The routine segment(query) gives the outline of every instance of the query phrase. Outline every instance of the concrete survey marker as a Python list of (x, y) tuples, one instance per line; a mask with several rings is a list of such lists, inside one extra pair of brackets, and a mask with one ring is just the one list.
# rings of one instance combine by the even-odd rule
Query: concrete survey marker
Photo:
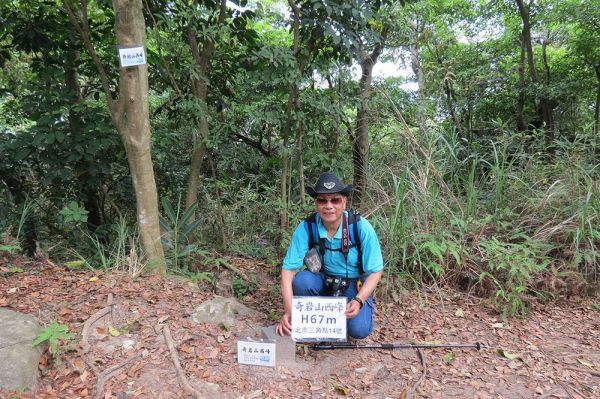
[(13, 311), (7, 308), (0, 308), (0, 390), (35, 390), (38, 378), (38, 363), (42, 352), (41, 347), (32, 348), (32, 343), (38, 335), (40, 329), (37, 321), (34, 316)]
[(275, 332), (275, 326), (268, 327), (263, 327), (262, 332), (264, 339), (275, 343), (276, 351), (276, 365), (289, 365), (295, 363), (296, 345), (289, 335), (281, 336)]

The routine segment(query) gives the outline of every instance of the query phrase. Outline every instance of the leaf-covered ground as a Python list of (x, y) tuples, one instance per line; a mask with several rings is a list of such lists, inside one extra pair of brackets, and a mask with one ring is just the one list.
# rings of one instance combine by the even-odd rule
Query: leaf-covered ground
[[(192, 284), (184, 279), (150, 277), (133, 280), (125, 275), (105, 275), (88, 271), (75, 272), (47, 261), (31, 262), (15, 259), (0, 258), (0, 306), (35, 315), (43, 326), (55, 321), (78, 333), (77, 340), (61, 346), (56, 362), (47, 351), (40, 363), (42, 378), (37, 394), (18, 394), (24, 398), (178, 398), (189, 397), (181, 384), (166, 342), (163, 326), (169, 327), (183, 373), (193, 388), (211, 398), (216, 390), (225, 398), (327, 398), (331, 397), (378, 398), (600, 398), (600, 298), (534, 305), (528, 317), (504, 320), (483, 300), (452, 291), (432, 292), (403, 292), (396, 303), (378, 303), (377, 329), (364, 343), (382, 342), (447, 343), (483, 343), (483, 350), (423, 350), (422, 359), (415, 350), (360, 350), (316, 351), (298, 344), (296, 364), (271, 368), (236, 364), (236, 344), (238, 339), (257, 334), (261, 327), (270, 325), (281, 310), (275, 271), (266, 272), (267, 266), (248, 259), (229, 259), (230, 263), (246, 273), (256, 273), (259, 283), (257, 290), (243, 298), (241, 302), (264, 315), (238, 322), (229, 332), (217, 326), (193, 325), (188, 318), (194, 308), (215, 294), (209, 286)], [(81, 347), (83, 324), (100, 310), (112, 309), (90, 326), (86, 340), (90, 348)], [(22, 268), (22, 272), (11, 273), (13, 267)]]

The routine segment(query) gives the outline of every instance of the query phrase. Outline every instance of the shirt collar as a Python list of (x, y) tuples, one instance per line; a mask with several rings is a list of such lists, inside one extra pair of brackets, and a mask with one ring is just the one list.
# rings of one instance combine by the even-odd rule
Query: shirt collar
[[(317, 212), (318, 228), (319, 237), (327, 238), (327, 232), (318, 213)], [(337, 239), (341, 240), (342, 236), (342, 228), (343, 222), (341, 222), (333, 238), (333, 239)], [(344, 210), (344, 214), (345, 214), (347, 218), (347, 212), (348, 211)]]

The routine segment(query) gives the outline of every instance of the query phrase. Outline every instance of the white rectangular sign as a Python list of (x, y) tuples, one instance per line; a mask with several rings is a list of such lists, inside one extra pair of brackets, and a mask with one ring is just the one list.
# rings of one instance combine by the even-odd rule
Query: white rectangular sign
[(275, 367), (276, 351), (276, 345), (274, 342), (254, 341), (249, 340), (245, 341), (240, 340), (237, 344), (237, 353), (238, 363), (244, 364)]
[(143, 46), (135, 46), (137, 47), (119, 48), (119, 54), (120, 64), (122, 68), (146, 64), (146, 58), (144, 48)]
[(345, 314), (347, 301), (346, 297), (294, 297), (292, 304), (292, 339), (295, 341), (346, 341), (347, 337), (346, 318)]

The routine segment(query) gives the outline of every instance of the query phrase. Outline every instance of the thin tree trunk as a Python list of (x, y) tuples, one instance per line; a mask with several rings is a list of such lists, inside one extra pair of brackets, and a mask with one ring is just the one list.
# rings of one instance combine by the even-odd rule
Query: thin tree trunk
[[(534, 88), (539, 82), (535, 66), (533, 50), (532, 45), (530, 15), (530, 9), (533, 2), (530, 0), (530, 4), (526, 7), (523, 0), (516, 0), (516, 1), (523, 24), (522, 31), (522, 36), (526, 51), (529, 71)], [(545, 123), (548, 136), (548, 138), (551, 142), (554, 134), (554, 125), (552, 107), (547, 97), (544, 93), (539, 99), (539, 104), (535, 107), (537, 111), (539, 119)]]
[(298, 179), (300, 194), (299, 192), (301, 204), (305, 202), (305, 180), (303, 170), (303, 149), (302, 130), (299, 126), (296, 130), (296, 141), (295, 145), (297, 153), (297, 161)]
[(519, 9), (520, 15), (523, 23), (522, 32), (523, 43), (525, 46), (526, 51), (529, 70), (531, 78), (533, 83), (537, 83), (538, 81), (537, 73), (535, 67), (533, 51), (532, 47), (531, 28), (529, 16), (529, 10), (524, 4), (523, 0), (516, 0), (517, 5)]
[[(282, 166), (281, 183), (281, 200), (280, 223), (280, 228), (282, 232), (288, 229), (288, 204), (289, 200), (288, 191), (288, 179), (290, 176), (290, 159), (287, 153), (287, 149), (292, 132), (292, 126), (293, 112), (296, 111), (296, 105), (298, 104), (299, 90), (298, 85), (295, 81), (290, 89), (286, 109), (286, 117), (282, 132), (283, 140)], [(292, 10), (293, 14), (293, 53), (298, 65), (299, 37), (299, 24), (300, 10), (293, 0), (288, 0), (288, 3)]]
[[(81, 125), (82, 127), (81, 116), (75, 109), (78, 104), (82, 102), (81, 90), (78, 78), (77, 67), (80, 57), (78, 51), (70, 51), (65, 62), (65, 84), (67, 89), (66, 98), (70, 106), (68, 114), (69, 129), (73, 138), (82, 135)], [(87, 226), (89, 232), (93, 234), (96, 230), (103, 222), (103, 213), (101, 209), (97, 188), (91, 186), (89, 180), (89, 173), (86, 171), (77, 177), (80, 192), (84, 207), (88, 211)], [(81, 166), (85, 168), (84, 161), (80, 161)]]
[(362, 201), (366, 188), (369, 159), (369, 141), (368, 132), (369, 100), (371, 91), (372, 75), (373, 69), (384, 48), (389, 26), (386, 25), (382, 30), (381, 35), (381, 39), (375, 46), (371, 54), (360, 60), (361, 72), (361, 77), (359, 83), (359, 103), (357, 109), (357, 113), (356, 132), (353, 138), (353, 181), (354, 187), (351, 204), (352, 207), (358, 208)]
[(525, 66), (525, 46), (524, 41), (522, 38), (520, 49), (521, 47), (520, 56), (518, 69), (519, 81), (519, 90), (517, 99), (516, 112), (516, 120), (517, 130), (521, 132), (525, 131), (527, 128), (523, 115), (525, 103), (525, 74), (524, 70)]
[(456, 130), (460, 135), (462, 131), (462, 128), (454, 107), (454, 96), (451, 85), (448, 79), (444, 77), (444, 84), (443, 84), (446, 97), (447, 106), (454, 126)]
[(208, 155), (211, 171), (213, 182), (215, 186), (215, 193), (217, 204), (217, 219), (220, 231), (221, 237), (222, 251), (227, 252), (228, 243), (227, 239), (225, 226), (223, 209), (222, 207), (221, 192), (219, 188), (217, 174), (217, 170), (213, 154), (209, 150)]
[(547, 132), (546, 137), (546, 144), (549, 148), (554, 140), (554, 132), (555, 130), (553, 114), (553, 108), (550, 100), (548, 96), (550, 80), (550, 69), (548, 64), (547, 55), (547, 48), (548, 40), (544, 39), (542, 41), (542, 61), (544, 69), (544, 82), (545, 90), (542, 99), (541, 103), (543, 115), (544, 120), (546, 124), (546, 128)]
[(595, 70), (597, 81), (597, 91), (595, 107), (594, 120), (594, 131), (596, 134), (600, 133), (600, 64), (597, 64)]
[[(200, 103), (202, 109), (199, 116), (197, 132), (194, 134), (192, 155), (187, 187), (186, 198), (186, 209), (197, 201), (198, 186), (201, 169), (202, 161), (207, 151), (204, 141), (209, 136), (208, 111), (207, 100), (208, 90), (207, 83), (211, 60), (214, 53), (214, 42), (211, 40), (202, 41), (202, 49), (199, 48), (196, 31), (189, 25), (186, 31), (186, 37), (189, 45), (196, 70), (197, 77), (192, 78), (192, 87), (194, 95)], [(216, 25), (218, 27), (223, 24), (226, 14), (226, 0), (221, 0), (219, 4), (219, 14)]]
[(411, 19), (410, 24), (414, 34), (412, 42), (410, 46), (411, 62), (411, 68), (417, 79), (418, 86), (417, 97), (417, 111), (416, 120), (422, 134), (426, 134), (426, 123), (425, 98), (426, 94), (425, 77), (421, 66), (419, 42), (420, 30), (418, 21), (412, 20)]

